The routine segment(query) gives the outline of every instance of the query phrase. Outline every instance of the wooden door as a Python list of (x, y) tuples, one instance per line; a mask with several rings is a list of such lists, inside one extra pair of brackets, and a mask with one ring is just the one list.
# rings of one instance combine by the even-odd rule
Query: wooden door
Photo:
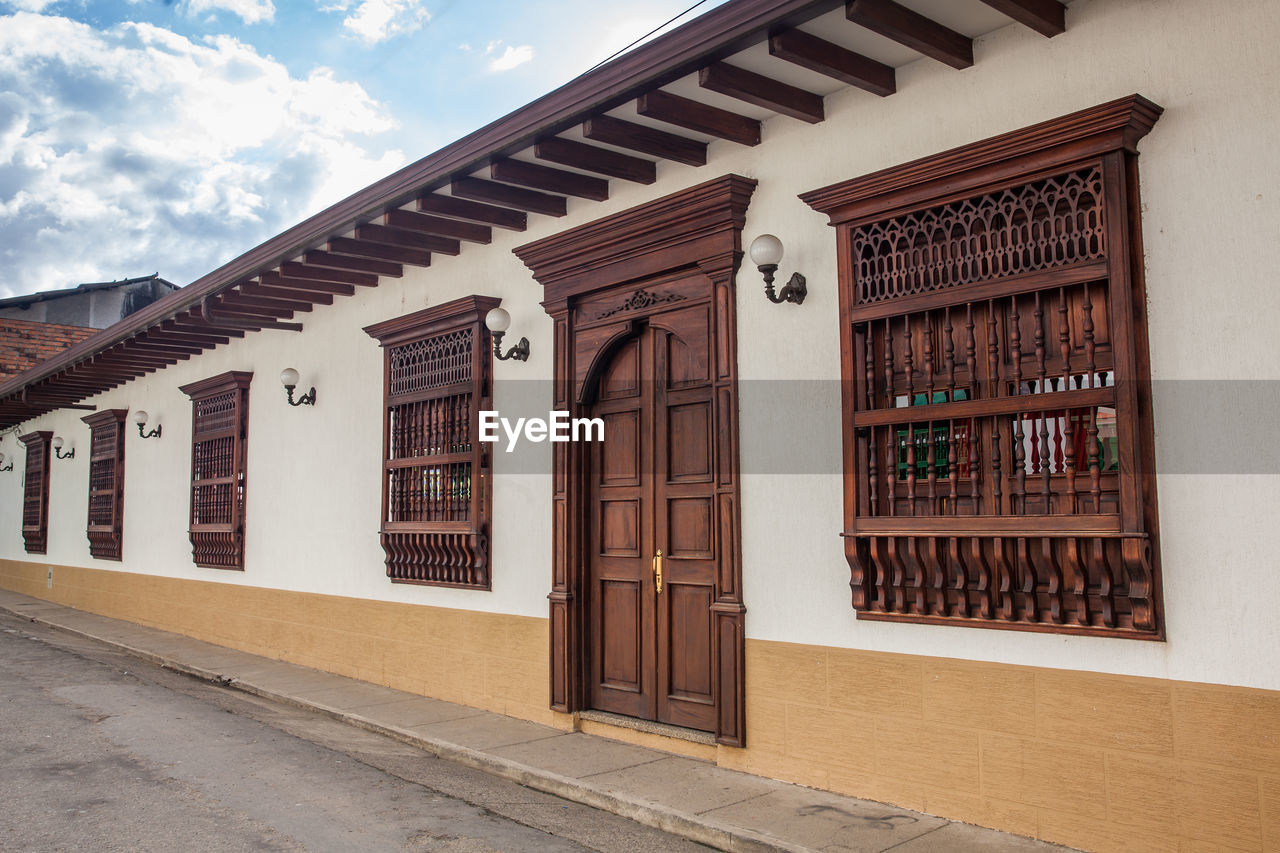
[(600, 375), (598, 396), (590, 414), (605, 421), (604, 441), (592, 445), (590, 470), (589, 611), (588, 686), (592, 707), (712, 732), (716, 723), (715, 649), (712, 603), (716, 600), (717, 555), (713, 520), (715, 503), (713, 388), (709, 360), (709, 315), (705, 304), (657, 313), (637, 326), (637, 333), (618, 347)]

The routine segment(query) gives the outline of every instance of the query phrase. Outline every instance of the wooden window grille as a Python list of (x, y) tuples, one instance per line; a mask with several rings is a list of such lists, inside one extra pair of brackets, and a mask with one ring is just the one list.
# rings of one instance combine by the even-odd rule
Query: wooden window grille
[(365, 328), (384, 348), (383, 492), (381, 530), (387, 576), (394, 582), (486, 589), (491, 587), (489, 552), (491, 495), (489, 455), (478, 439), (478, 412), (491, 408), (491, 343), (482, 319), (500, 300), (474, 295)]
[(840, 252), (845, 431), (845, 532), (854, 604), (861, 618), (1162, 638), (1151, 412), (1135, 145), (1161, 114), (1158, 106), (1134, 97), (802, 196), (837, 226)]
[(90, 446), (87, 533), (91, 555), (97, 559), (122, 560), (123, 502), (125, 438), (124, 422), (128, 409), (103, 410), (82, 418), (91, 429)]
[(248, 422), (248, 390), (253, 373), (232, 371), (179, 388), (192, 399), (192, 476), (189, 531), (194, 563), (202, 567), (239, 570), (244, 569), (244, 548), (247, 426)]
[(49, 462), (52, 431), (35, 431), (19, 438), (26, 448), (22, 529), (25, 549), (28, 553), (47, 554), (48, 526), (48, 505), (50, 477)]

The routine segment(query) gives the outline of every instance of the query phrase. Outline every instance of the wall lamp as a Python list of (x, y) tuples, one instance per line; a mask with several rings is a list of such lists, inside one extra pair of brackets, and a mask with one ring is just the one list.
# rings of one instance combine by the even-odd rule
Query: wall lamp
[(158, 425), (153, 429), (148, 432), (144, 432), (144, 427), (148, 419), (148, 413), (144, 410), (137, 410), (134, 415), (134, 420), (137, 425), (140, 437), (144, 439), (161, 436), (162, 425)]
[(501, 342), (510, 325), (510, 313), (500, 307), (495, 307), (488, 312), (485, 318), (485, 324), (493, 338), (494, 356), (500, 360), (513, 359), (519, 361), (527, 361), (530, 350), (529, 340), (524, 337), (504, 355), (501, 350)]
[(316, 389), (312, 386), (309, 391), (295, 401), (294, 396), (294, 390), (299, 380), (299, 373), (294, 368), (290, 367), (283, 370), (280, 375), (280, 380), (286, 391), (289, 406), (315, 405), (316, 399)]
[[(9, 471), (13, 470), (13, 462), (14, 461), (10, 460), (7, 466), (0, 467), (0, 472)], [(7, 457), (4, 453), (0, 453), (0, 464), (2, 464)]]
[(798, 272), (794, 273), (778, 295), (774, 289), (774, 275), (783, 256), (784, 248), (780, 239), (771, 234), (762, 234), (754, 239), (749, 247), (749, 255), (764, 277), (766, 297), (776, 305), (787, 301), (798, 305), (802, 304), (807, 294), (806, 278)]
[(57, 459), (69, 459), (74, 457), (75, 453), (74, 447), (64, 454), (61, 449), (64, 445), (64, 439), (60, 436), (55, 436), (52, 440), (52, 446), (55, 451), (55, 455)]

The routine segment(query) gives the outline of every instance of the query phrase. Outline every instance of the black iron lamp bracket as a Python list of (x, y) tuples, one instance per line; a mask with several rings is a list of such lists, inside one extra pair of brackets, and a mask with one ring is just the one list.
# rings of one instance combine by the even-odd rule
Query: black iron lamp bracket
[(501, 342), (506, 332), (490, 331), (493, 338), (493, 354), (499, 360), (506, 360), (527, 361), (530, 350), (530, 345), (528, 340), (525, 336), (504, 355), (501, 349)]
[(776, 264), (759, 266), (764, 277), (766, 297), (772, 302), (778, 304), (788, 302), (798, 305), (802, 304), (807, 294), (807, 286), (805, 277), (798, 272), (794, 273), (779, 293), (775, 293), (774, 284), (774, 275), (778, 268)]

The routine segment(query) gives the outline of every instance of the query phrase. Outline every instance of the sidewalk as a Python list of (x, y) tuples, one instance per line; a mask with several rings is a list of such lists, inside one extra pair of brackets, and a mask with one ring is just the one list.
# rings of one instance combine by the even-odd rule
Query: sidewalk
[(572, 733), (464, 706), (432, 699), (195, 640), (187, 637), (81, 611), (0, 589), (1, 611), (100, 641), (176, 671), (325, 714), (364, 729), (385, 734), (437, 755), (560, 797), (608, 811), (718, 849), (734, 851), (801, 850), (931, 853), (1061, 851), (1060, 847), (870, 801), (841, 796), (721, 768), (712, 764), (579, 732)]

